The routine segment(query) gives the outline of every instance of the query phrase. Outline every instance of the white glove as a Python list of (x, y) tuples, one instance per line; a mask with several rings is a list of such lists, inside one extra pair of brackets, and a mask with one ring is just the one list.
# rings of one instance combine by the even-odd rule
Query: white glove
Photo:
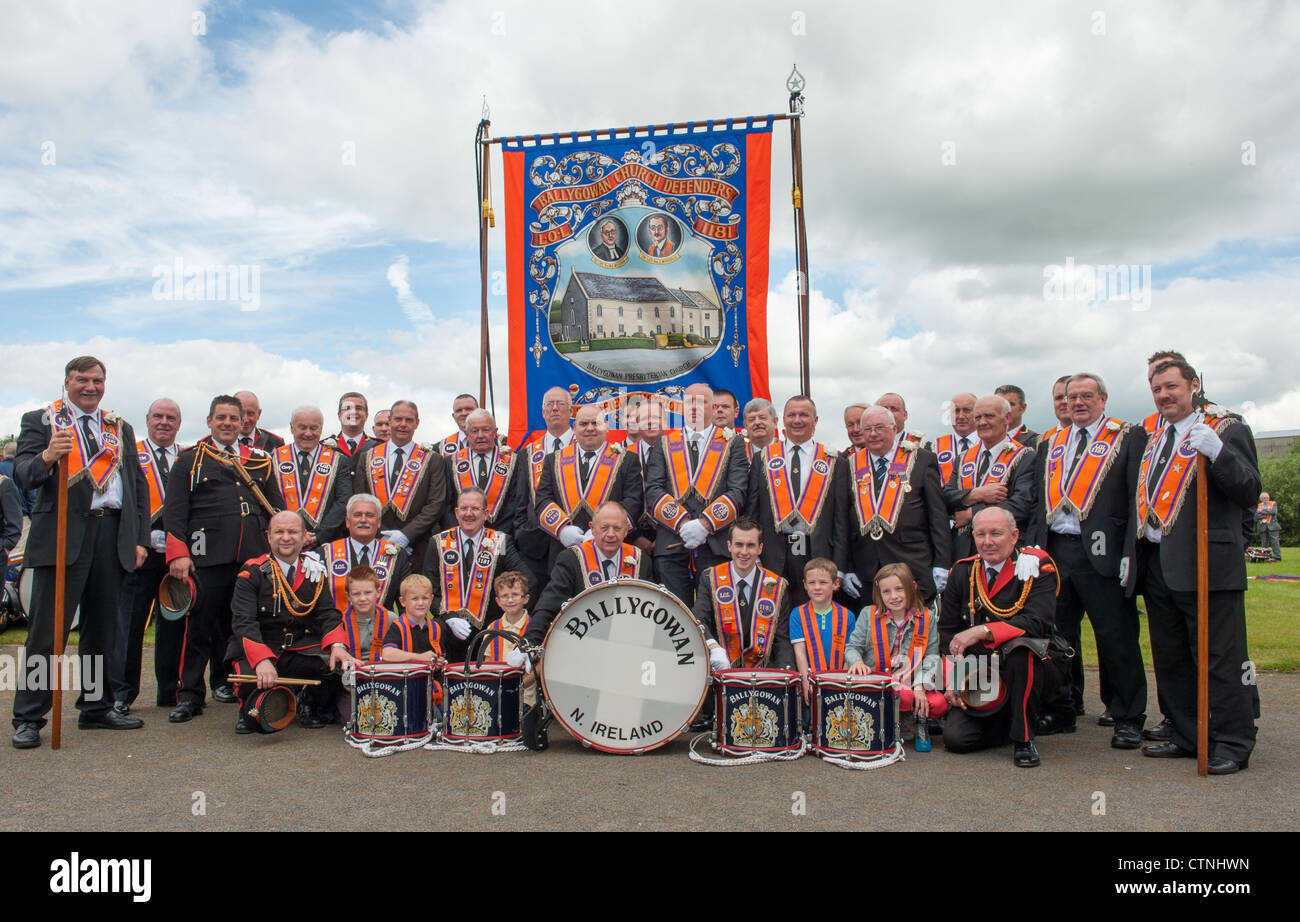
[(582, 543), (594, 540), (594, 535), (591, 529), (587, 529), (582, 536)]
[(846, 593), (853, 599), (859, 599), (861, 596), (862, 583), (856, 573), (850, 572), (839, 571), (838, 576)]
[(161, 553), (165, 553), (166, 549), (166, 532), (162, 530), (152, 530), (150, 533), (150, 545), (154, 551)]
[(679, 530), (679, 534), (682, 538), (686, 548), (692, 550), (704, 544), (708, 537), (708, 529), (698, 519), (692, 519), (684, 523)]
[(471, 633), (471, 625), (466, 619), (459, 617), (451, 617), (446, 619), (445, 623), (457, 639), (462, 640), (466, 639)]
[(1121, 584), (1126, 583), (1129, 572), (1131, 562), (1129, 557), (1122, 557), (1119, 563), (1118, 579)]
[(712, 669), (717, 670), (724, 670), (730, 668), (730, 661), (724, 649), (719, 645), (715, 643), (709, 646), (709, 658)]
[(394, 544), (404, 550), (408, 548), (410, 543), (406, 535), (400, 530), (395, 529), (391, 530), (383, 531), (379, 534), (382, 539)]
[(1038, 577), (1039, 573), (1039, 558), (1031, 554), (1022, 551), (1018, 556), (1015, 565), (1015, 574), (1018, 579), (1022, 581)]
[(526, 674), (531, 673), (532, 669), (532, 664), (530, 659), (523, 651), (516, 647), (507, 654), (506, 659), (506, 664), (511, 667), (516, 668), (523, 668)]
[(570, 524), (563, 527), (560, 531), (559, 536), (562, 543), (566, 548), (575, 546), (584, 542), (584, 534), (582, 530), (574, 525)]
[(1222, 440), (1211, 427), (1203, 423), (1196, 423), (1189, 429), (1187, 439), (1189, 444), (1197, 451), (1204, 455), (1212, 462), (1216, 460), (1223, 446)]
[(932, 567), (932, 579), (935, 584), (937, 593), (945, 590), (948, 579), (949, 571), (945, 567)]

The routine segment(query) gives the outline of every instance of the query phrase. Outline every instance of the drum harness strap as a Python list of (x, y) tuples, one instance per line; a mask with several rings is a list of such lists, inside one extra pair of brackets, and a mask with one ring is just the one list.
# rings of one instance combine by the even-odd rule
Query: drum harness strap
[[(354, 735), (348, 723), (344, 728), (344, 737), (348, 745), (358, 750), (365, 756), (375, 758), (388, 756), (399, 752), (416, 749), (426, 746), (433, 738), (434, 732), (433, 726), (418, 738), (403, 743), (389, 744), (369, 739), (360, 738)], [(345, 669), (342, 682), (344, 686), (353, 686), (355, 682), (355, 673), (350, 669)]]

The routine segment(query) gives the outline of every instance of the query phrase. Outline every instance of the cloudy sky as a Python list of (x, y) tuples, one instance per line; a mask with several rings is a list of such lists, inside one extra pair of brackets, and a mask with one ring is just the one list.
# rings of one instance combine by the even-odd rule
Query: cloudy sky
[[(1212, 398), (1242, 411), (1259, 431), (1300, 427), (1300, 4), (1284, 3), (980, 3), (648, 3), (294, 0), (281, 3), (178, 0), (0, 2), (0, 433), (15, 432), (21, 412), (56, 397), (67, 357), (89, 351), (108, 363), (109, 405), (138, 422), (151, 397), (173, 395), (185, 411), (184, 439), (198, 437), (210, 396), (246, 386), (261, 393), (267, 426), (282, 429), (296, 403), (334, 404), (342, 390), (361, 389), (375, 406), (411, 395), (423, 406), (422, 440), (449, 430), (451, 396), (477, 387), (479, 281), (472, 137), (486, 95), (496, 135), (783, 112), (792, 62), (808, 79), (804, 145), (811, 280), (813, 385), (830, 442), (842, 441), (839, 408), (889, 389), (904, 393), (918, 429), (941, 432), (944, 401), (955, 392), (1018, 382), (1028, 391), (1033, 429), (1050, 425), (1050, 384), (1059, 374), (1090, 368), (1107, 378), (1113, 414), (1137, 420), (1152, 410), (1143, 377), (1145, 357), (1157, 348), (1182, 349), (1203, 372)], [(769, 325), (772, 393), (780, 400), (797, 388), (788, 134), (779, 124), (774, 139)], [(191, 302), (167, 297), (162, 285), (175, 264), (257, 267), (257, 298)], [(497, 188), (490, 309), (498, 411), (504, 421), (508, 388), (501, 194)], [(1089, 292), (1091, 266), (1130, 269), (1138, 291)]]

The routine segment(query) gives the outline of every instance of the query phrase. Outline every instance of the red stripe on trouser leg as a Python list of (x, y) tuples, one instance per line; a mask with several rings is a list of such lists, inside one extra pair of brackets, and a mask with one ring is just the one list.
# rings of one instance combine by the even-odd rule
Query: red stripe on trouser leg
[(1031, 737), (1031, 729), (1027, 711), (1027, 705), (1034, 686), (1034, 676), (1033, 672), (1034, 666), (1034, 659), (1033, 654), (1026, 656), (1027, 668), (1027, 677), (1026, 686), (1022, 703), (1022, 725), (1024, 729), (1025, 738), (1016, 742), (1027, 742)]

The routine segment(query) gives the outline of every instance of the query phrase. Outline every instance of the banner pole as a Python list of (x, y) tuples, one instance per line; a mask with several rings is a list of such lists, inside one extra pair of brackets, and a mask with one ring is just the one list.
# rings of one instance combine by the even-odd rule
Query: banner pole
[(809, 291), (805, 213), (802, 200), (803, 175), (802, 164), (801, 129), (804, 99), (802, 91), (807, 83), (795, 66), (786, 82), (789, 95), (792, 179), (792, 200), (795, 234), (797, 300), (799, 343), (800, 393), (811, 396), (810, 366)]
[[(478, 401), (480, 407), (488, 406), (490, 382), (489, 374), (490, 356), (488, 305), (488, 228), (494, 225), (494, 216), (490, 202), (490, 148), (489, 144), (490, 114), (485, 98), (483, 105), (482, 118), (477, 128), (475, 141), (477, 165), (476, 178), (480, 228), (479, 238), (480, 254), (481, 300), (480, 373)], [(495, 417), (494, 394), (491, 401), (491, 411)]]

